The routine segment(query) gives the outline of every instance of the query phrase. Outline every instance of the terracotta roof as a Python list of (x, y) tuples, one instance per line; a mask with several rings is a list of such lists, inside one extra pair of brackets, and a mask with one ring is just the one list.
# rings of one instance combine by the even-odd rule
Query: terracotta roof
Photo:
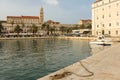
[(93, 3), (96, 3), (101, 1), (103, 0), (97, 0)]
[(45, 21), (48, 23), (55, 22), (51, 20), (47, 20), (49, 21)]
[(47, 22), (46, 20), (46, 23), (51, 24), (51, 23), (54, 24), (60, 24), (60, 22), (56, 22), (52, 20), (48, 20)]
[(26, 18), (35, 19), (39, 19), (39, 17), (37, 16), (7, 16), (7, 18)]
[(7, 18), (22, 18), (19, 16), (7, 16)]
[(21, 18), (28, 18), (39, 19), (39, 17), (37, 16), (21, 16)]

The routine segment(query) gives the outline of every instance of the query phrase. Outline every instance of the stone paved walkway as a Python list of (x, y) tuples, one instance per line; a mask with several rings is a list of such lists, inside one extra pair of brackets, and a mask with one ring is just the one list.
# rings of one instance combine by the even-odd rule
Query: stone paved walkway
[(119, 77), (120, 73), (120, 44), (117, 44), (113, 46), (92, 56), (88, 58), (74, 64), (67, 67), (56, 72), (51, 74), (37, 80), (120, 80), (120, 75)]

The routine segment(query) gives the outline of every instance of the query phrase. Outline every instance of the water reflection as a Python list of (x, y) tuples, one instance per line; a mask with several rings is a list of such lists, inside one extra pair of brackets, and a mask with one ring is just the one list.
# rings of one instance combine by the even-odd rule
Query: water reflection
[(36, 79), (46, 75), (57, 70), (74, 63), (75, 62), (80, 60), (86, 57), (90, 56), (90, 51), (91, 51), (89, 46), (88, 41), (72, 40), (67, 40), (45, 39), (27, 39), (23, 40), (8, 40), (0, 41), (0, 80), (36, 80)]

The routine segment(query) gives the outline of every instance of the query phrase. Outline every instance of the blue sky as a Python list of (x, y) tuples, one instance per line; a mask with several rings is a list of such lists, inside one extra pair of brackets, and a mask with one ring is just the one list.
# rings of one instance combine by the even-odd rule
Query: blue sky
[(79, 23), (77, 22), (81, 19), (91, 19), (91, 4), (96, 0), (0, 0), (0, 20), (6, 20), (6, 16), (20, 16), (22, 15), (27, 16), (25, 15), (32, 16), (39, 16), (40, 7), (43, 6), (45, 15), (45, 21), (50, 20), (58, 21), (65, 24), (74, 24)]

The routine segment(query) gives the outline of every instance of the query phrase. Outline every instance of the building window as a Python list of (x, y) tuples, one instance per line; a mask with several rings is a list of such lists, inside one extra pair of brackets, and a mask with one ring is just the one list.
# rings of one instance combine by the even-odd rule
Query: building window
[(118, 8), (119, 4), (119, 3), (117, 3), (116, 5)]
[(111, 31), (109, 31), (108, 33), (110, 36), (111, 32)]
[(104, 4), (104, 1), (101, 3)]
[(99, 19), (97, 16), (97, 21)]
[(111, 14), (109, 14), (109, 17), (111, 17)]
[(109, 26), (111, 26), (111, 23), (109, 23)]
[(104, 23), (102, 26), (104, 27)]
[(96, 33), (98, 36), (98, 31)]
[(104, 19), (104, 15), (102, 15), (103, 20)]
[(116, 25), (119, 26), (119, 22), (117, 22)]
[(104, 8), (102, 8), (102, 11), (104, 11)]
[(99, 25), (96, 26), (99, 27)]
[(117, 16), (119, 16), (119, 12), (117, 12)]
[(102, 29), (102, 35), (106, 34), (105, 33), (104, 29), (103, 31)]
[(118, 35), (118, 31), (116, 31), (116, 35)]

